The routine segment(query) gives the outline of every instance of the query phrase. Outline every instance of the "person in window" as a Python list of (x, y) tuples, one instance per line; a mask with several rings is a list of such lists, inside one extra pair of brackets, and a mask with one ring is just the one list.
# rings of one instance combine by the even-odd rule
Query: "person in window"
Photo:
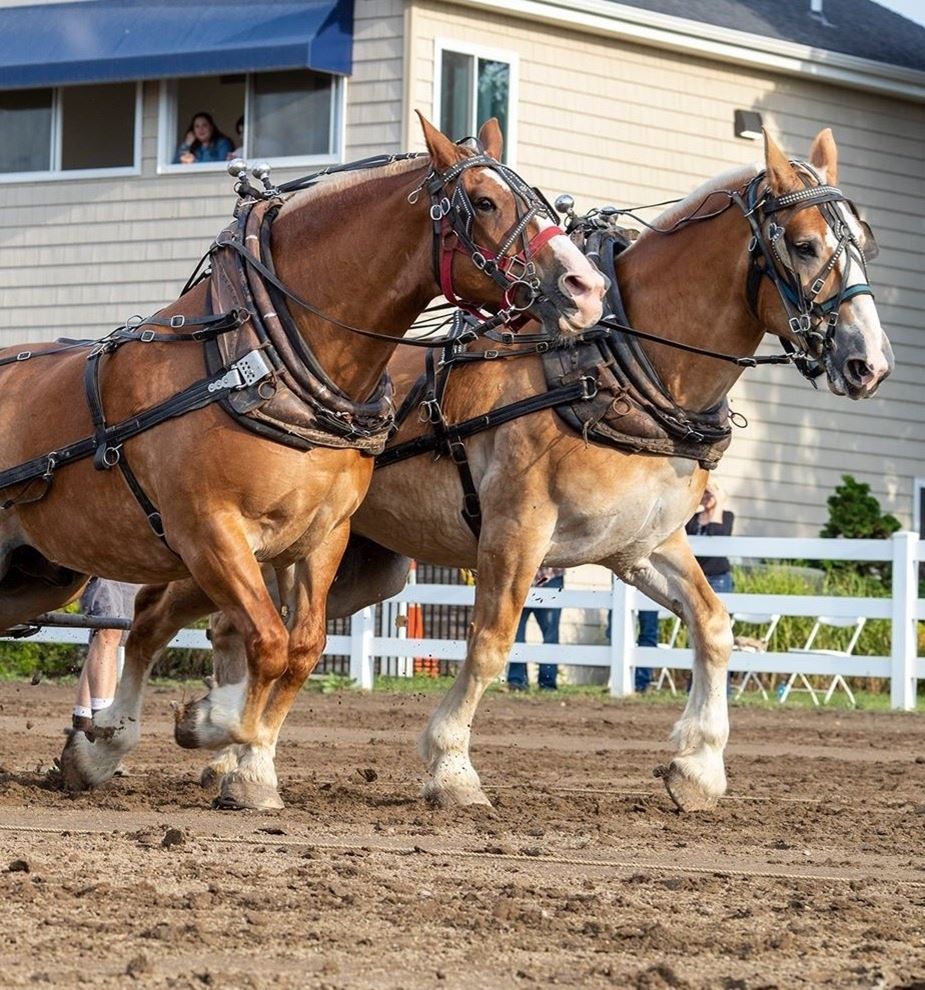
[(206, 112), (198, 112), (192, 118), (183, 143), (178, 147), (173, 164), (188, 164), (212, 162), (223, 162), (232, 157), (233, 147), (232, 141), (217, 128), (211, 115)]

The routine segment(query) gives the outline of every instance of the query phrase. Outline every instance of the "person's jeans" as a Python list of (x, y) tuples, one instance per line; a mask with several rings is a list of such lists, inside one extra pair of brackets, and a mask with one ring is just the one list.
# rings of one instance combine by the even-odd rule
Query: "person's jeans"
[(731, 593), (733, 590), (732, 572), (728, 571), (723, 573), (714, 575), (706, 575), (708, 583), (715, 592), (720, 593)]
[[(642, 610), (638, 612), (639, 630), (637, 641), (637, 645), (641, 647), (654, 647), (658, 645), (659, 629), (658, 610)], [(636, 667), (634, 673), (634, 685), (636, 693), (644, 693), (651, 683), (653, 668), (645, 667)]]
[[(544, 644), (558, 643), (561, 614), (561, 609), (526, 607), (522, 612), (515, 638), (516, 642), (526, 643), (526, 626), (531, 613), (535, 618), (541, 631)], [(510, 662), (508, 666), (507, 681), (509, 685), (515, 688), (525, 689), (528, 685), (527, 666), (525, 662)], [(538, 685), (541, 689), (552, 690), (557, 689), (557, 664), (541, 663), (539, 667)], [(552, 578), (540, 587), (544, 589), (562, 589), (564, 585), (564, 576)]]

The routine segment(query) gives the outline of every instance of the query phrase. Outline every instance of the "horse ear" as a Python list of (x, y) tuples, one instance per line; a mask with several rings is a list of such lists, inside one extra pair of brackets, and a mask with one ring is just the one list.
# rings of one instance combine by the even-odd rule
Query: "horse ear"
[(787, 157), (773, 140), (767, 130), (763, 129), (765, 149), (765, 161), (768, 180), (771, 191), (776, 197), (801, 186), (799, 181)]
[(496, 160), (501, 161), (503, 146), (503, 136), (497, 118), (492, 117), (482, 125), (479, 131), (478, 137), (487, 154)]
[(430, 123), (420, 112), (416, 111), (421, 123), (428, 151), (435, 169), (440, 172), (444, 171), (465, 157), (465, 153), (462, 149)]
[(825, 181), (830, 185), (837, 185), (837, 150), (831, 128), (826, 128), (818, 133), (813, 142), (810, 153), (810, 163), (819, 170), (825, 172)]

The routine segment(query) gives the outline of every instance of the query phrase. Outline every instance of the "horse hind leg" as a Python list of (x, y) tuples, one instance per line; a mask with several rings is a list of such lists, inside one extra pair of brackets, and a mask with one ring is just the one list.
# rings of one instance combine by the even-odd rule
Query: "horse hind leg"
[[(210, 635), (213, 651), (213, 677), (207, 681), (208, 688), (241, 682), (247, 675), (247, 659), (242, 638), (223, 612), (212, 614), (210, 621)], [(215, 791), (219, 790), (225, 777), (237, 769), (242, 749), (240, 745), (232, 744), (218, 751), (201, 772), (200, 784), (205, 790)], [(278, 598), (275, 589), (275, 576), (269, 567), (264, 567), (264, 575), (269, 589), (278, 603)]]
[(59, 762), (64, 786), (70, 791), (82, 791), (98, 786), (111, 778), (121, 760), (136, 745), (140, 737), (141, 711), (144, 687), (151, 668), (164, 647), (176, 633), (190, 622), (210, 612), (213, 606), (207, 596), (189, 579), (164, 586), (146, 586), (140, 590), (136, 599), (132, 629), (126, 643), (125, 665), (112, 705), (94, 716), (94, 742), (81, 732), (70, 732)]

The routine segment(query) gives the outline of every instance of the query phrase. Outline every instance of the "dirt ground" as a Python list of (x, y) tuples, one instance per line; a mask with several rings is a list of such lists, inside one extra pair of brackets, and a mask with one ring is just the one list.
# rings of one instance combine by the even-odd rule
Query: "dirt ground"
[(303, 693), (284, 730), (278, 766), (286, 811), (264, 815), (213, 811), (197, 780), (202, 760), (172, 743), (169, 703), (177, 689), (149, 692), (143, 742), (127, 764), (128, 775), (91, 794), (71, 797), (56, 790), (45, 772), (60, 748), (72, 690), (52, 685), (0, 685), (0, 886), (3, 904), (0, 967), (3, 987), (276, 988), (527, 988), (561, 987), (697, 988), (847, 987), (925, 989), (925, 724), (920, 715), (734, 709), (728, 760), (730, 793), (718, 811), (692, 816), (677, 815), (651, 770), (668, 755), (667, 736), (680, 706), (613, 702), (590, 697), (487, 697), (477, 722), (473, 754), (495, 810), (438, 811), (421, 804), (414, 740), (436, 700), (433, 696)]

